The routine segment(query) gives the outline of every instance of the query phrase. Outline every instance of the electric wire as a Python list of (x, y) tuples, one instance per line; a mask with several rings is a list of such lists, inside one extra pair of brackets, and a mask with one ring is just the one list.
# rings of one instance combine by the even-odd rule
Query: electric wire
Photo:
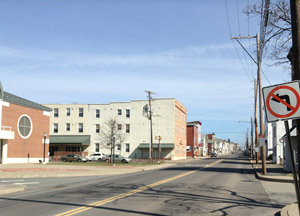
[[(247, 15), (248, 25), (248, 36), (250, 36), (250, 16), (248, 11)], [(251, 68), (250, 70), (253, 78), (255, 76), (254, 74), (253, 63), (251, 60), (250, 63)], [(248, 48), (250, 53), (252, 52), (250, 40), (249, 38), (248, 43)], [(250, 7), (249, 0), (248, 1), (247, 8), (249, 11)]]
[(227, 5), (227, 1), (225, 0), (224, 0), (225, 2), (225, 6), (227, 18), (228, 25), (230, 36), (231, 38), (232, 36), (232, 34), (230, 24), (229, 18)]
[(239, 35), (241, 35), (240, 28), (240, 22), (239, 13), (238, 0), (236, 0), (237, 16), (239, 18), (237, 19), (238, 23), (239, 33)]
[(249, 60), (246, 59), (248, 59), (245, 52), (242, 52), (245, 60), (248, 71), (248, 72), (252, 77), (253, 80), (254, 78), (253, 72), (252, 74), (251, 71), (249, 64)]
[(242, 66), (244, 70), (244, 71), (246, 74), (250, 82), (252, 82), (252, 79), (250, 78), (248, 73), (240, 56), (237, 48), (234, 42), (232, 41), (233, 44), (236, 52), (240, 60)]
[[(240, 56), (238, 50), (235, 45), (233, 41), (232, 42), (233, 44), (236, 52), (238, 56), (244, 71), (246, 74), (250, 82), (252, 82), (252, 80), (249, 75), (245, 67), (241, 57)], [(227, 2), (228, 1), (224, 0), (225, 4), (225, 7), (227, 19), (228, 25), (230, 36), (231, 38), (232, 36), (232, 34), (230, 24), (229, 16), (228, 11)]]
[(261, 71), (263, 75), (269, 84), (272, 85), (271, 83), (264, 72), (262, 68), (261, 67)]

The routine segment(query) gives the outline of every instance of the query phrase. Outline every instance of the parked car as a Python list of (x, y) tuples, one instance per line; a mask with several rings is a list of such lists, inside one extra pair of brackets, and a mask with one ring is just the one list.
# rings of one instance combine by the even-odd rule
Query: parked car
[(90, 155), (85, 157), (87, 158), (86, 159), (89, 161), (97, 161), (101, 162), (102, 160), (105, 156), (105, 154), (101, 153), (95, 153)]
[[(114, 155), (114, 162), (117, 162), (128, 163), (132, 160), (129, 158), (128, 158), (118, 155)], [(105, 162), (109, 162), (111, 159), (112, 161), (111, 156), (112, 155), (107, 155), (105, 158)]]
[(74, 162), (72, 161), (77, 162), (86, 162), (87, 160), (87, 159), (79, 155), (75, 154), (67, 154), (69, 155), (62, 156), (61, 159), (62, 161), (67, 162)]
[(217, 153), (215, 152), (214, 151), (211, 155), (211, 157), (217, 157)]

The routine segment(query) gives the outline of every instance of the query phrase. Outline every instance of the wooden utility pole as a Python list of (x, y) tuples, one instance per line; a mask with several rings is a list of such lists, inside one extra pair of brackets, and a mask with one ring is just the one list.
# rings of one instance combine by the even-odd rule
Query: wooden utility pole
[[(257, 82), (255, 78), (254, 80), (254, 113), (255, 117), (254, 121), (255, 125), (255, 146), (257, 150), (258, 147), (258, 129), (257, 112)], [(258, 164), (259, 158), (259, 153), (256, 149), (256, 164)]]
[[(260, 45), (259, 34), (256, 34), (257, 53), (257, 77), (258, 81), (259, 97), (259, 109), (260, 127), (260, 137), (264, 138), (265, 133), (264, 128), (263, 120), (263, 116), (262, 97), (262, 93), (261, 74), (261, 62)], [(266, 162), (265, 149), (265, 145), (263, 142), (263, 146), (260, 147), (261, 151), (262, 165), (262, 174), (266, 175)]]
[(256, 34), (257, 52), (257, 77), (259, 97), (259, 107), (260, 131), (260, 135), (264, 135), (263, 115), (262, 98), (262, 92), (261, 75), (261, 62), (260, 51), (260, 47), (259, 34)]
[[(250, 57), (257, 65), (257, 82), (258, 82), (256, 86), (258, 86), (259, 98), (259, 111), (260, 117), (259, 115), (260, 121), (260, 132), (259, 134), (263, 137), (264, 137), (264, 133), (263, 116), (262, 97), (262, 93), (261, 74), (261, 60), (260, 43), (259, 34), (256, 34), (256, 36), (238, 37), (231, 37), (231, 39), (236, 39), (237, 41), (242, 47)], [(251, 38), (256, 38), (257, 52), (257, 60), (255, 61), (254, 59), (245, 48), (239, 41), (238, 39), (249, 39)], [(263, 174), (266, 174), (265, 163), (265, 159), (262, 160)], [(261, 148), (261, 152), (265, 151), (265, 147), (263, 145)]]
[[(292, 80), (300, 80), (300, 66), (299, 62), (300, 52), (300, 19), (299, 15), (300, 11), (300, 1), (298, 0), (290, 0), (291, 17), (292, 31), (292, 55), (290, 61), (291, 59), (292, 67)], [(295, 121), (297, 128), (297, 147), (298, 157), (299, 159), (300, 145), (300, 137), (299, 133), (300, 127), (300, 118)], [(298, 192), (296, 188), (296, 193), (299, 198), (299, 186), (300, 182), (295, 182), (295, 186), (297, 183), (298, 187)], [(300, 208), (299, 199), (298, 197), (298, 210), (300, 213)], [(299, 164), (298, 162), (298, 175), (300, 175), (300, 171)], [(296, 179), (294, 176), (294, 180), (296, 181)], [(294, 163), (294, 161), (291, 162)]]
[(144, 92), (148, 93), (149, 113), (150, 130), (150, 150), (149, 152), (150, 156), (149, 154), (150, 162), (154, 161), (153, 160), (153, 137), (152, 122), (152, 107), (151, 105), (152, 99), (151, 95), (154, 93), (150, 91), (146, 91)]
[(251, 156), (250, 154), (252, 161), (253, 159), (253, 146), (254, 148), (253, 141), (253, 120), (251, 116), (251, 153), (250, 151)]

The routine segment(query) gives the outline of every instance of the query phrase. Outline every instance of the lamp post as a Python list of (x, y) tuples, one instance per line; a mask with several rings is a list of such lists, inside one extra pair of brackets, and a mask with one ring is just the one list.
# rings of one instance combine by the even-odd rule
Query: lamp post
[(45, 164), (45, 152), (46, 140), (47, 134), (45, 131), (43, 135), (44, 135), (44, 144), (43, 157), (43, 161)]

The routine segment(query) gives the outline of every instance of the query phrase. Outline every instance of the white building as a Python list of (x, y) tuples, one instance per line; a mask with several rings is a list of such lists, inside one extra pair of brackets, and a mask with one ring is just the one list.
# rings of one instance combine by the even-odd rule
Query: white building
[[(266, 126), (266, 154), (267, 152), (266, 157), (268, 157), (268, 155), (273, 154), (273, 163), (280, 164), (282, 164), (284, 159), (284, 148), (283, 141), (281, 138), (286, 134), (285, 129), (284, 122), (282, 121), (276, 121), (278, 122), (267, 123)], [(289, 120), (289, 124), (291, 127), (291, 120)]]
[[(70, 152), (76, 152), (86, 155), (99, 152), (110, 154), (110, 150), (107, 145), (103, 140), (103, 134), (109, 120), (115, 119), (118, 125), (118, 129), (124, 138), (120, 144), (115, 149), (115, 153), (124, 156), (132, 158), (149, 158), (150, 128), (149, 119), (143, 115), (143, 107), (148, 104), (148, 100), (135, 100), (130, 102), (115, 102), (107, 104), (47, 104), (53, 111), (50, 120), (50, 154), (53, 156), (60, 156)], [(156, 99), (152, 100), (153, 121), (153, 158), (158, 158), (159, 154), (159, 141), (154, 137), (162, 136), (161, 145), (161, 157), (172, 159), (179, 159), (186, 158), (186, 109), (177, 99), (171, 98), (169, 99)]]

